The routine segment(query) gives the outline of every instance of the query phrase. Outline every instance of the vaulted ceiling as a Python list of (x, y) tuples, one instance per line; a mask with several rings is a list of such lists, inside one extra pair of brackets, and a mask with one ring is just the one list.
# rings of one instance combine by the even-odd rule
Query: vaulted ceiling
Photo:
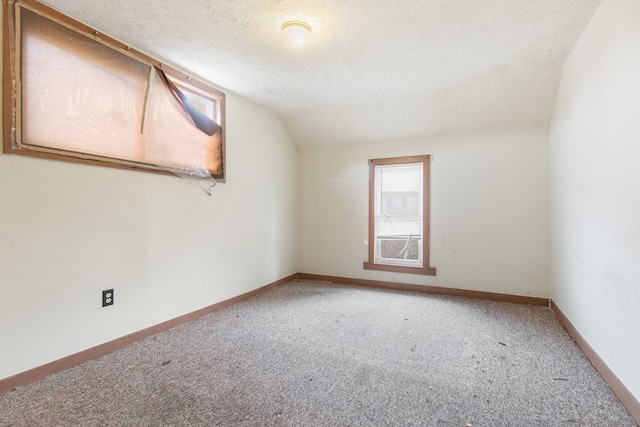
[[(108, 0), (45, 0), (47, 4), (146, 53), (269, 108), (282, 118), (296, 144), (303, 150), (341, 144), (353, 145), (471, 131), (549, 126), (562, 65), (601, 0), (312, 0)], [(302, 19), (313, 27), (312, 42), (305, 50), (287, 48), (280, 31), (281, 24), (288, 19)]]

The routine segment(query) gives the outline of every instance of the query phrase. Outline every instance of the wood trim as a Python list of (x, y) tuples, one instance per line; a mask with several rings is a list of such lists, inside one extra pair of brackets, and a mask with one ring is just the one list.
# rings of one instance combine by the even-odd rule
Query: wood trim
[(423, 265), (426, 270), (432, 270), (432, 273), (425, 273), (434, 276), (436, 275), (436, 269), (430, 266), (430, 217), (431, 205), (430, 190), (431, 174), (430, 170), (432, 157), (428, 154), (423, 161), (423, 237)]
[[(417, 155), (415, 156), (410, 156), (376, 159), (369, 159), (369, 198), (368, 207), (369, 211), (368, 248), (368, 261), (364, 262), (363, 268), (370, 270), (387, 271), (401, 273), (418, 274), (436, 276), (436, 269), (430, 266), (430, 175), (431, 155)], [(375, 167), (381, 165), (399, 165), (408, 163), (422, 163), (423, 167), (423, 222), (422, 239), (423, 267), (399, 266), (379, 263), (375, 263)]]
[(549, 299), (545, 298), (514, 295), (497, 293), (431, 286), (407, 284), (395, 282), (378, 281), (363, 279), (348, 278), (304, 273), (298, 273), (298, 279), (325, 281), (340, 284), (345, 284), (394, 290), (418, 292), (422, 293), (452, 296), (456, 296), (502, 302), (549, 307)]
[(414, 274), (436, 276), (436, 269), (429, 267), (430, 268), (418, 267), (404, 266), (385, 264), (379, 264), (371, 262), (363, 262), (363, 268), (369, 270), (384, 271), (400, 273), (405, 273)]
[(28, 147), (14, 147), (14, 114), (15, 104), (12, 71), (11, 48), (14, 38), (13, 32), (15, 13), (13, 7), (16, 3), (48, 19), (102, 44), (115, 51), (130, 57), (141, 63), (160, 68), (167, 74), (216, 98), (220, 105), (221, 147), (221, 173), (212, 176), (217, 183), (226, 183), (226, 95), (214, 85), (199, 77), (172, 66), (163, 63), (131, 47), (76, 20), (37, 0), (3, 0), (3, 39), (2, 43), (3, 57), (3, 153), (96, 166), (174, 176), (177, 174), (166, 167), (143, 163), (88, 154), (66, 153), (62, 150), (32, 146)]
[(3, 152), (7, 153), (11, 147), (12, 135), (12, 116), (13, 108), (11, 75), (10, 52), (8, 47), (10, 42), (11, 36), (9, 21), (9, 1), (3, 0), (2, 9), (2, 35), (3, 39), (2, 56), (3, 65), (2, 69), (3, 81), (3, 92), (2, 96), (3, 100), (2, 105), (3, 111), (2, 115), (3, 125)]
[(369, 160), (369, 183), (368, 206), (368, 264), (374, 264), (375, 252), (375, 167), (377, 160)]
[(103, 356), (126, 347), (132, 344), (175, 327), (218, 311), (272, 289), (297, 278), (297, 274), (293, 274), (254, 290), (178, 317), (96, 346), (7, 378), (0, 380), (0, 393), (34, 382), (52, 374), (66, 370), (83, 363)]
[(550, 299), (550, 306), (557, 318), (585, 355), (629, 412), (639, 426), (640, 424), (640, 403), (625, 386), (582, 336), (554, 301)]
[(413, 156), (405, 156), (385, 158), (377, 159), (373, 159), (369, 160), (370, 164), (375, 165), (391, 165), (413, 163), (420, 163), (425, 161), (425, 158), (430, 158), (430, 155), (415, 155)]

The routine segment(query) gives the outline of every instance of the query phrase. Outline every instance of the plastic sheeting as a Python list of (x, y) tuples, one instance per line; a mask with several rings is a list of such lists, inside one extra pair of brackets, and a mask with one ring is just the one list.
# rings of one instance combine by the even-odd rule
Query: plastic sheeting
[(182, 93), (160, 70), (22, 7), (16, 9), (19, 16), (15, 24), (20, 32), (19, 43), (13, 45), (11, 57), (18, 60), (19, 70), (13, 74), (16, 91), (16, 108), (19, 113), (14, 115), (16, 143), (21, 148), (54, 152), (63, 155), (109, 161), (135, 167), (168, 171), (180, 176), (203, 179), (215, 185), (212, 174), (219, 176), (223, 171), (221, 128)]

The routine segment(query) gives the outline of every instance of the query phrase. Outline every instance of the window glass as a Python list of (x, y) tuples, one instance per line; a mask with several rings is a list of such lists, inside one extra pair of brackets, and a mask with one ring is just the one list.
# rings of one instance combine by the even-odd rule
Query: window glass
[(375, 262), (395, 263), (403, 265), (422, 265), (422, 252), (421, 248), (422, 232), (422, 163), (417, 163), (394, 165), (375, 165), (375, 205), (376, 209), (375, 216)]
[(364, 268), (368, 269), (431, 275), (435, 275), (435, 269), (429, 266), (429, 212), (430, 156), (411, 156), (369, 160), (369, 254), (368, 261), (364, 263)]

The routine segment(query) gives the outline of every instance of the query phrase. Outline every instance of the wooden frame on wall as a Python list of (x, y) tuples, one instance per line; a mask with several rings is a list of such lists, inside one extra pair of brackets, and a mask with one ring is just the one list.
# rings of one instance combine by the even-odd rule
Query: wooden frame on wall
[[(189, 87), (199, 96), (210, 97), (216, 104), (217, 110), (215, 120), (222, 131), (214, 135), (202, 137), (211, 139), (213, 148), (217, 167), (213, 169), (209, 167), (210, 162), (205, 164), (212, 177), (219, 182), (224, 182), (226, 174), (225, 113), (225, 94), (212, 86), (189, 74), (167, 65), (57, 11), (34, 0), (3, 0), (3, 103), (4, 107), (3, 116), (3, 153), (13, 154), (78, 163), (154, 172), (158, 173), (183, 175), (179, 167), (136, 159), (120, 158), (116, 155), (97, 155), (93, 153), (61, 149), (39, 145), (20, 144), (18, 138), (22, 129), (21, 90), (21, 81), (22, 71), (20, 61), (21, 32), (19, 15), (25, 11), (36, 14), (66, 31), (72, 31), (82, 42), (97, 44), (106, 48), (115, 56), (126, 57), (152, 70), (156, 69), (177, 83), (180, 92)], [(204, 163), (214, 156), (206, 155), (199, 160)], [(191, 165), (183, 169), (188, 172)], [(167, 143), (161, 149), (166, 151)], [(190, 120), (187, 113), (186, 121)]]
[[(368, 246), (368, 259), (363, 265), (364, 269), (372, 270), (436, 276), (436, 269), (430, 266), (430, 171), (431, 155), (422, 155), (420, 156), (409, 156), (369, 160), (369, 223)], [(422, 266), (414, 266), (391, 264), (376, 262), (375, 251), (376, 234), (375, 229), (375, 194), (376, 190), (375, 179), (376, 167), (382, 165), (395, 165), (410, 164), (413, 163), (422, 163), (422, 238), (421, 242), (422, 248)]]

